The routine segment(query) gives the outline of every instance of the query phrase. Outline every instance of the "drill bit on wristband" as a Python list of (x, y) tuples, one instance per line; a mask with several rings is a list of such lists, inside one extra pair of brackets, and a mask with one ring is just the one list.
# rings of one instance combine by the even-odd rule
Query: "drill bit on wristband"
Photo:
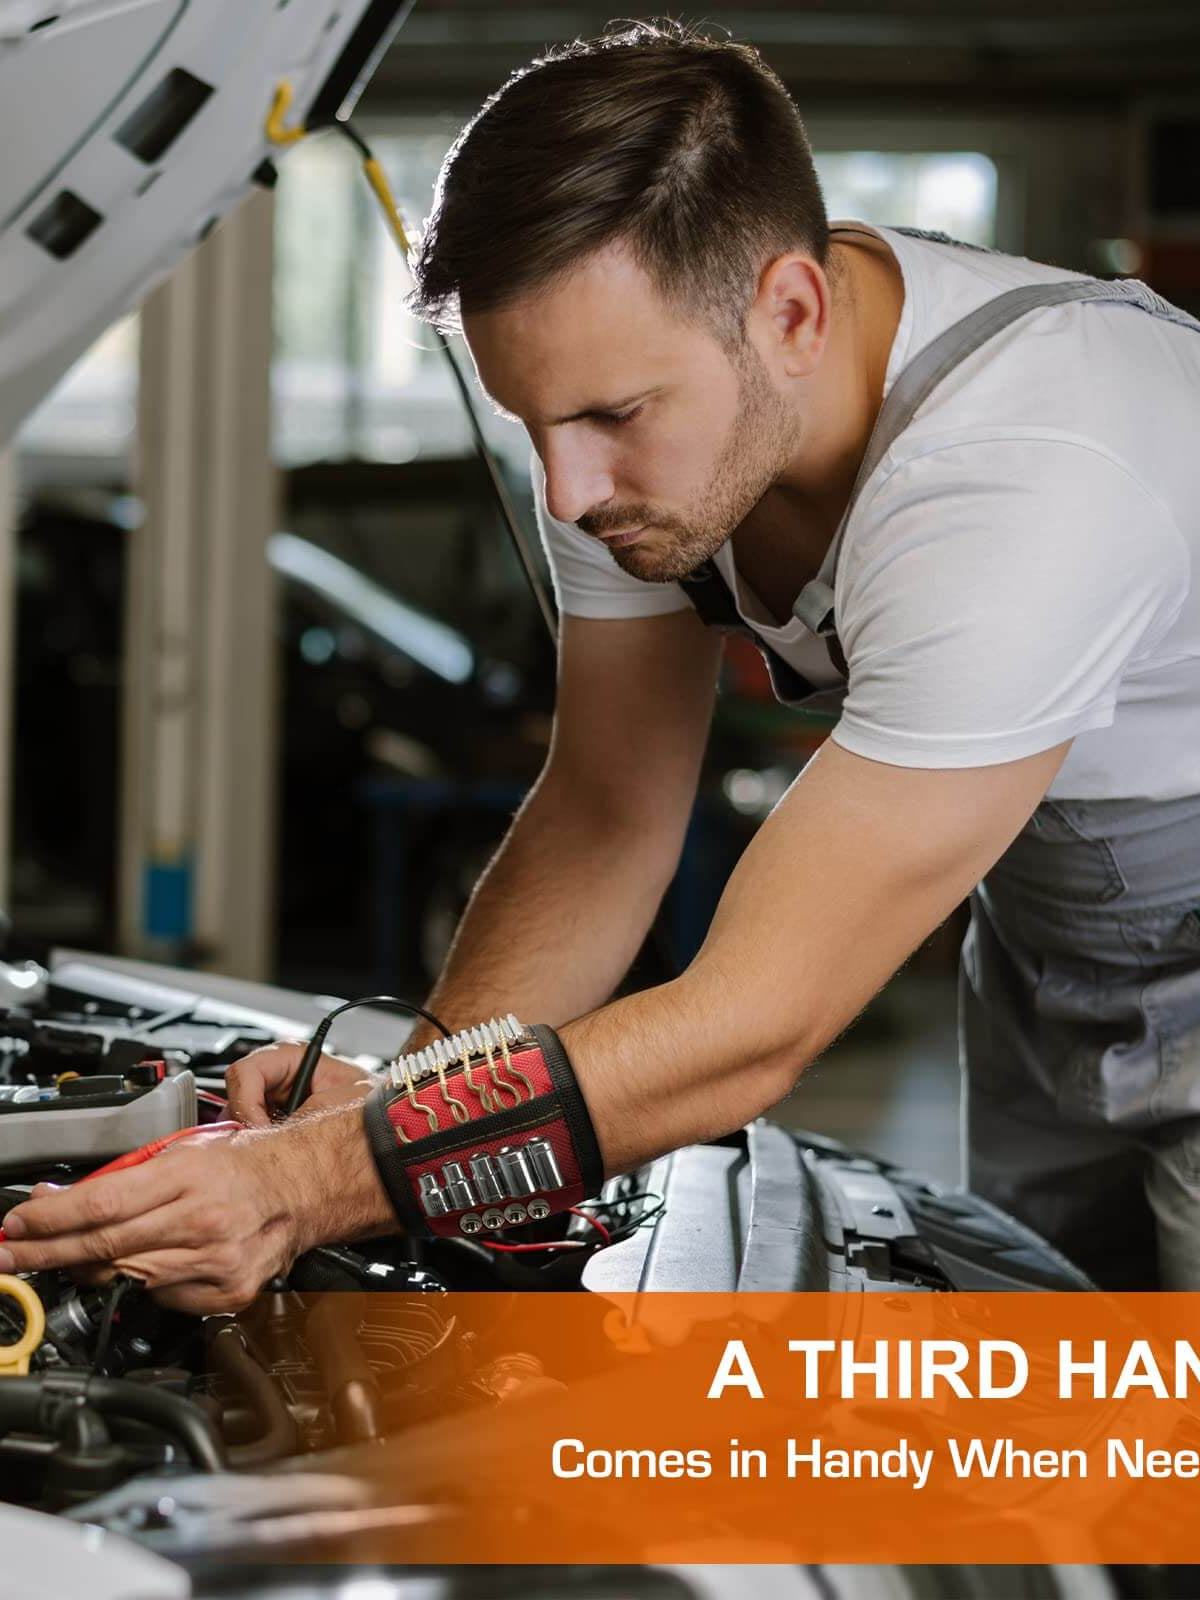
[(411, 1232), (456, 1237), (495, 1233), (567, 1208), (598, 1191), (603, 1179), (602, 1163), (591, 1119), (564, 1048), (552, 1028), (542, 1025), (525, 1028), (512, 1015), (464, 1030), (417, 1053), (398, 1058), (365, 1103), (365, 1126), (378, 1172), (401, 1222)]

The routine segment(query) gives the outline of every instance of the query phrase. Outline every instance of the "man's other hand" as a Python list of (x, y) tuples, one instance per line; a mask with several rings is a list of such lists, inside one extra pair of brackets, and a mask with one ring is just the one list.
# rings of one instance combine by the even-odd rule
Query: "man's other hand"
[(180, 1143), (140, 1166), (60, 1190), (44, 1184), (3, 1219), (7, 1237), (0, 1251), (0, 1271), (110, 1268), (144, 1282), (162, 1304), (197, 1314), (234, 1311), (249, 1302), (269, 1278), (288, 1271), (297, 1254), (329, 1239), (351, 1240), (396, 1222), (374, 1166), (359, 1111), (347, 1107), (291, 1122), (283, 1128)]
[[(284, 1107), (305, 1048), (303, 1043), (289, 1042), (259, 1048), (228, 1067), (225, 1081), (230, 1114), (250, 1127), (268, 1127), (272, 1121), (272, 1113)], [(367, 1096), (376, 1081), (365, 1068), (335, 1056), (322, 1053), (311, 1081), (309, 1095), (298, 1109), (297, 1115), (331, 1108)]]

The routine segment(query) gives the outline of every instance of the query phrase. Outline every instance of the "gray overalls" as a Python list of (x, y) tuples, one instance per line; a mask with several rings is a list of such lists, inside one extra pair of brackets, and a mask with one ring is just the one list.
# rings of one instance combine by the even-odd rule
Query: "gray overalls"
[[(1167, 802), (1046, 800), (973, 894), (960, 974), (960, 1053), (964, 1074), (966, 1182), (1046, 1236), (1104, 1287), (1200, 1289), (1200, 796)], [(1199, 323), (1137, 281), (1077, 280), (1017, 287), (988, 302), (931, 341), (902, 371), (881, 408), (845, 513), (818, 575), (800, 592), (793, 612), (828, 644), (834, 663), (846, 671), (836, 637), (834, 578), (837, 560), (858, 497), (891, 446), (944, 376), (998, 332), (1033, 309), (1074, 301), (1123, 304), (1200, 331)], [(686, 579), (685, 591), (705, 623), (747, 633), (725, 582), (710, 562)], [(787, 704), (827, 710), (831, 701), (755, 638), (767, 659), (777, 696)]]

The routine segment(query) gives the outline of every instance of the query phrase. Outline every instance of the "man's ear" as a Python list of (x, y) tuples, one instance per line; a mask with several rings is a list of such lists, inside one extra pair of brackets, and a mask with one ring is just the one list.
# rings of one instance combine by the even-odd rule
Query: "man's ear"
[(802, 378), (810, 376), (818, 366), (829, 335), (831, 294), (828, 277), (815, 258), (805, 252), (795, 251), (773, 259), (761, 272), (757, 293), (749, 311), (748, 324), (767, 360), (787, 377)]

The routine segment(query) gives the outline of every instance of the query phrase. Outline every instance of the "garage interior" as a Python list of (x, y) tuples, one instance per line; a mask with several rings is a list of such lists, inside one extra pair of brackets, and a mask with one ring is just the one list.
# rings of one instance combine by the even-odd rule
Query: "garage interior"
[[(426, 332), (404, 312), (405, 271), (344, 143), (325, 136), (286, 151), (258, 190), (135, 311), (107, 328), (18, 429), (0, 472), (3, 602), (9, 616), (0, 703), (9, 784), (0, 816), (0, 900), (9, 910), (8, 956), (41, 959), (64, 947), (330, 993), (426, 991), (472, 884), (545, 754), (553, 694), (553, 657), (473, 451), (466, 417)], [(1194, 6), (1076, 3), (1050, 14), (1034, 3), (828, 3), (709, 11), (712, 26), (756, 43), (790, 88), (807, 123), (831, 215), (915, 225), (1098, 275), (1139, 275), (1184, 308), (1200, 309), (1200, 147)], [(961, 916), (926, 946), (776, 1115), (955, 1179), (958, 1170), (953, 979)], [(545, 44), (603, 29), (609, 16), (591, 5), (546, 9), (478, 0), (421, 0), (378, 65), (355, 112), (410, 219), (425, 215), (437, 166), (462, 122), (502, 78)], [(678, 960), (696, 950), (731, 863), (822, 735), (773, 706), (755, 652), (731, 647), (696, 816), (666, 912)], [(531, 532), (527, 442), (481, 403), (484, 424)]]
[[(405, 310), (408, 275), (351, 143), (326, 131), (288, 140), (292, 111), (276, 100), (277, 147), (189, 202), (186, 128), (249, 57), (232, 30), (213, 54), (212, 82), (180, 65), (113, 137), (146, 168), (120, 222), (136, 244), (137, 202), (178, 208), (167, 256), (147, 252), (136, 306), (107, 284), (94, 305), (38, 292), (104, 233), (100, 213), (71, 195), (25, 225), (30, 185), (57, 174), (61, 106), (94, 131), (106, 113), (91, 24), (109, 16), (131, 62), (151, 32), (188, 14), (187, 0), (0, 0), (0, 153), (0, 687), (0, 1052), (0, 1101), (13, 1100), (25, 1049), (52, 1052), (55, 1090), (98, 1070), (114, 1096), (183, 1094), (172, 1127), (224, 1117), (224, 1066), (290, 1025), (307, 1033), (346, 995), (428, 996), (471, 891), (547, 757), (554, 709), (556, 653), (472, 429), (480, 426), (544, 590), (550, 579), (534, 520), (528, 438), (487, 403), (460, 338), (449, 345), (473, 397), (473, 421), (431, 332)], [(318, 1246), (297, 1279), (272, 1279), (241, 1334), (224, 1325), (205, 1410), (155, 1455), (135, 1422), (131, 1455), (106, 1479), (81, 1432), (7, 1451), (0, 1403), (0, 1526), (14, 1502), (61, 1513), (111, 1491), (108, 1526), (183, 1564), (244, 1559), (241, 1477), (295, 1453), (391, 1443), (435, 1404), (408, 1371), (451, 1340), (431, 1291), (734, 1289), (1090, 1289), (1084, 1273), (1003, 1212), (961, 1195), (956, 970), (968, 913), (960, 906), (764, 1121), (620, 1175), (569, 1220), (517, 1206), (524, 1244), (384, 1238), (373, 1256)], [(1200, 316), (1200, 12), (1194, 0), (829, 0), (756, 0), (680, 18), (757, 45), (802, 112), (831, 218), (908, 226), (1104, 278), (1133, 277)], [(312, 62), (335, 34), (352, 39), (333, 76), (413, 229), (427, 216), (441, 160), (484, 98), (546, 46), (604, 31), (612, 16), (587, 0), (558, 6), (471, 0), (277, 0), (268, 26), (304, 30)], [(525, 1600), (562, 1595), (678, 1600), (898, 1600), (901, 1595), (1147, 1600), (1200, 1592), (1196, 1571), (1038, 1565), (1015, 1568), (753, 1568), (755, 1582), (678, 1567), (531, 1571), (394, 1584), (381, 1569), (269, 1590), (279, 1600)], [(623, 992), (655, 984), (698, 952), (730, 871), (833, 723), (775, 703), (763, 660), (745, 639), (728, 639), (701, 783), (676, 876)], [(171, 1322), (132, 1281), (102, 1297), (57, 1273), (35, 1375), (85, 1365), (97, 1409), (131, 1379), (192, 1400), (210, 1377), (197, 1328)], [(360, 1328), (299, 1328), (298, 1294), (383, 1285), (424, 1301), (377, 1337), (386, 1354), (329, 1377)], [(40, 1177), (74, 1179), (98, 1155), (36, 1142), (36, 1170), (0, 1178), (0, 1224)], [(396, 1053), (408, 1024), (378, 1009), (346, 1022), (338, 1045), (380, 1063)], [(491, 1401), (546, 1378), (519, 1366), (455, 1376)], [(171, 1499), (153, 1473), (213, 1473), (213, 1499)], [(5, 286), (5, 230), (15, 217), (28, 278)], [(294, 1508), (260, 1479), (246, 1523)], [(170, 1070), (135, 1081), (151, 1023)], [(196, 1596), (263, 1592), (206, 1569)], [(314, 1487), (305, 1517), (351, 1515)], [(12, 1021), (48, 992), (62, 1015)], [(487, 1249), (561, 1252), (488, 1259)], [(405, 1387), (378, 1375), (394, 1357)]]

